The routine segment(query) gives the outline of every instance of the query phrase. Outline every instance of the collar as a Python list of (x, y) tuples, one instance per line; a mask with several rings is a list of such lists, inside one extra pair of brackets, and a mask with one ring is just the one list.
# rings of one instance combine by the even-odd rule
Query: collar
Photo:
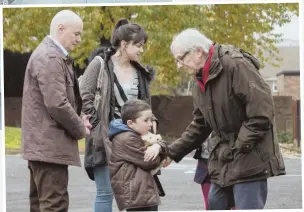
[(52, 37), (50, 36), (52, 35), (48, 35), (48, 36), (54, 43), (62, 52), (64, 55), (65, 56), (67, 57), (68, 56), (68, 52), (57, 40)]

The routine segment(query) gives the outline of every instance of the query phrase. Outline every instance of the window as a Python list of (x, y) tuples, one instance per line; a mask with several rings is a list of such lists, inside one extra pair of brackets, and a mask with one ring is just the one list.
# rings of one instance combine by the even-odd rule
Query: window
[(275, 81), (273, 81), (272, 86), (272, 92), (278, 92), (277, 87), (277, 82)]

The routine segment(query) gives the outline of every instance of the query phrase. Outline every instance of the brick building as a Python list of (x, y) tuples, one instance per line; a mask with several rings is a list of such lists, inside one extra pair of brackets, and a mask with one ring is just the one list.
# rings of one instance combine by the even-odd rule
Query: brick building
[(278, 90), (277, 95), (282, 96), (290, 96), (295, 100), (301, 99), (300, 98), (300, 71), (282, 71), (276, 74), (277, 80), (277, 86)]
[(279, 48), (279, 57), (283, 60), (279, 62), (279, 67), (275, 67), (270, 64), (265, 64), (265, 67), (260, 70), (260, 72), (264, 78), (271, 88), (274, 96), (278, 95), (281, 96), (292, 96), (293, 99), (296, 100), (300, 99), (300, 58), (299, 47), (298, 42), (292, 45), (286, 46), (277, 47)]

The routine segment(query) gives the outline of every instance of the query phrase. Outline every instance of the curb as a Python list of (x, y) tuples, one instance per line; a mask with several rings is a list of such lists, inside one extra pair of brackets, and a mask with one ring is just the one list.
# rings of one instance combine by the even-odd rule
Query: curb
[(290, 151), (295, 152), (299, 154), (301, 154), (301, 151), (300, 150), (291, 148), (280, 146), (280, 148)]
[[(5, 155), (17, 155), (22, 154), (22, 151), (21, 150), (13, 149), (5, 149)], [(290, 152), (295, 152), (297, 154), (301, 154), (301, 149), (297, 149), (285, 147), (281, 145), (279, 145), (280, 147), (281, 148), (285, 150), (292, 151)], [(79, 153), (80, 155), (84, 155), (85, 153), (85, 151), (84, 150), (80, 150)], [(187, 156), (193, 157), (194, 156), (194, 152), (190, 152)], [(285, 156), (290, 156), (287, 154), (285, 154)], [(284, 157), (284, 154), (283, 155)]]
[(21, 150), (9, 149), (5, 149), (5, 155), (18, 155), (22, 153)]

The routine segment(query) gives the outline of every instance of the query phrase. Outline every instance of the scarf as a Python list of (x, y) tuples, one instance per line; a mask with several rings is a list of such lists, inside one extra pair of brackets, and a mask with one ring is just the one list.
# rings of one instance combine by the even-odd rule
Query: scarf
[(202, 92), (206, 91), (205, 90), (205, 85), (209, 75), (209, 72), (211, 64), (211, 60), (214, 50), (214, 46), (212, 45), (209, 51), (208, 57), (206, 62), (204, 66), (198, 73), (196, 76), (196, 80), (199, 86), (200, 87)]

